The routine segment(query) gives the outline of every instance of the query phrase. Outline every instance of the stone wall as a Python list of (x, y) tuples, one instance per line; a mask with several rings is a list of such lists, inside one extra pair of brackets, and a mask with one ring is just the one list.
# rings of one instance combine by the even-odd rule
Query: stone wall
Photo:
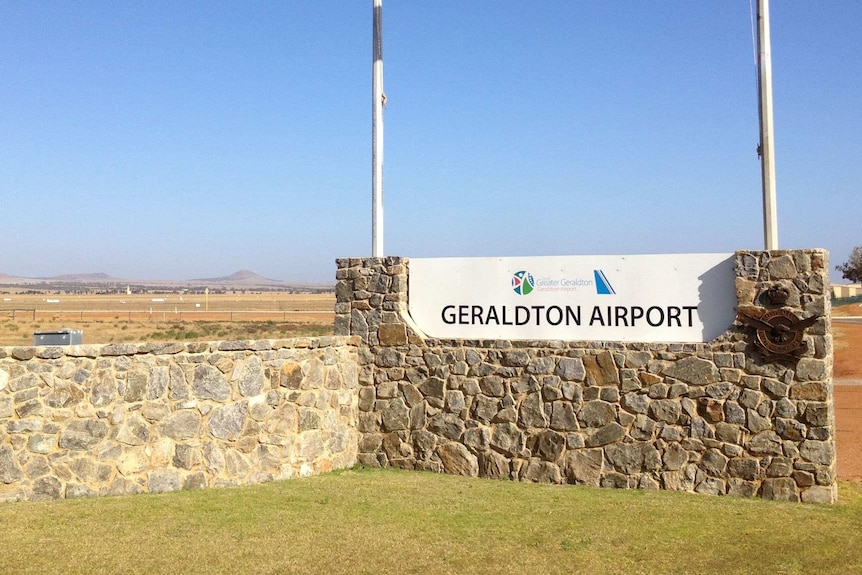
[(736, 285), (739, 310), (764, 311), (772, 306), (765, 297), (770, 287), (781, 286), (789, 295), (784, 305), (799, 317), (822, 316), (805, 333), (805, 352), (796, 360), (764, 358), (752, 344), (753, 330), (736, 323), (714, 341), (701, 344), (664, 344), (550, 341), (470, 341), (425, 339), (412, 325), (407, 311), (409, 260), (405, 258), (340, 259), (337, 263), (336, 334), (360, 336), (364, 343), (359, 353), (359, 462), (371, 466), (390, 466), (494, 478), (626, 488), (660, 489), (828, 503), (836, 501), (834, 408), (832, 400), (832, 350), (827, 253), (821, 250), (736, 252)]
[(355, 465), (357, 450), (357, 338), (330, 338), (199, 343), (82, 345), (63, 347), (0, 347), (0, 501), (51, 499), (240, 485), (310, 475)]

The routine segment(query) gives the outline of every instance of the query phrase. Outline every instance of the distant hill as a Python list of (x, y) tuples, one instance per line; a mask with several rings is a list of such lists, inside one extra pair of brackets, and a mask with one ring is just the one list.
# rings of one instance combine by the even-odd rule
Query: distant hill
[(226, 276), (185, 280), (154, 280), (118, 278), (105, 273), (69, 274), (50, 277), (28, 278), (0, 273), (0, 285), (25, 287), (43, 284), (55, 289), (63, 285), (85, 286), (116, 285), (163, 286), (195, 286), (215, 288), (220, 287), (231, 289), (252, 289), (256, 288), (281, 290), (298, 288), (302, 289), (326, 287), (332, 284), (313, 285), (302, 282), (287, 282), (267, 278), (249, 270), (241, 270)]
[(90, 273), (88, 274), (70, 274), (36, 279), (41, 279), (47, 281), (85, 282), (114, 282), (123, 281), (122, 279), (113, 277), (105, 273)]
[(228, 276), (212, 278), (195, 279), (190, 281), (194, 282), (209, 283), (239, 283), (259, 285), (264, 284), (283, 284), (284, 282), (267, 278), (248, 270), (241, 270)]

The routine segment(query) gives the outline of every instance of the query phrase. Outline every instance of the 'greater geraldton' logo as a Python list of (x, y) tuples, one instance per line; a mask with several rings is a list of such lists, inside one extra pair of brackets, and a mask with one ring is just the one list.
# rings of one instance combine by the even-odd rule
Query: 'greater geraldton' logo
[(534, 278), (528, 271), (518, 271), (513, 276), (511, 281), (514, 292), (519, 295), (526, 295), (532, 292), (535, 286)]

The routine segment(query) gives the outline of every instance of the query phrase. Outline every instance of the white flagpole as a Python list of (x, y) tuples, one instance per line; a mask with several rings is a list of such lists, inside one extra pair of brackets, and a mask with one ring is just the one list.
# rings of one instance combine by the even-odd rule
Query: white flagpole
[(383, 247), (383, 106), (384, 102), (383, 87), (382, 30), (382, 0), (373, 0), (373, 62), (372, 87), (373, 97), (372, 108), (372, 257), (383, 257), (384, 252)]
[(762, 166), (762, 177), (764, 240), (766, 250), (774, 250), (778, 248), (777, 209), (773, 141), (774, 143), (773, 122), (771, 55), (769, 14), (768, 0), (758, 0), (757, 18), (758, 28), (758, 82), (760, 125), (760, 145), (759, 150)]

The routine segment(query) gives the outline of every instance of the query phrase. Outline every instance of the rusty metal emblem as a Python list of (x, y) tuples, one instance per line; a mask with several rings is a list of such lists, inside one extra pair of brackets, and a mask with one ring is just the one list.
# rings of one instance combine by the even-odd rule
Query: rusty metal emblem
[(815, 315), (804, 319), (799, 319), (790, 309), (782, 308), (767, 311), (757, 317), (741, 310), (738, 315), (738, 320), (756, 330), (755, 344), (769, 355), (786, 356), (791, 356), (805, 347), (803, 342), (804, 330), (814, 324), (820, 316)]

